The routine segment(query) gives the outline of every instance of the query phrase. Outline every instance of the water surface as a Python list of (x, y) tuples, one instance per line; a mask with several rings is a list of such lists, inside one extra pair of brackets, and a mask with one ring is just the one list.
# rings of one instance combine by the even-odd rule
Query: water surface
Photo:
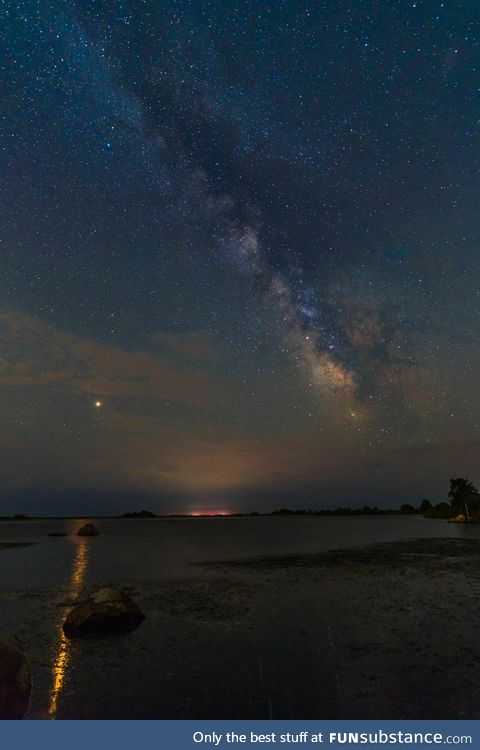
[[(97, 538), (76, 537), (76, 532), (88, 519), (0, 521), (0, 542), (32, 542), (35, 546), (6, 549), (1, 552), (0, 587), (6, 589), (52, 587), (69, 582), (78, 554), (78, 545), (88, 545), (88, 553), (82, 580), (82, 585), (155, 580), (185, 575), (195, 575), (194, 564), (214, 560), (249, 558), (260, 555), (283, 555), (319, 552), (422, 537), (480, 537), (480, 525), (459, 525), (413, 516), (301, 517), (198, 518), (180, 519), (102, 519), (94, 521), (101, 533)], [(66, 532), (68, 536), (55, 538), (46, 535), (50, 532)]]
[[(288, 594), (284, 580), (250, 577), (248, 571), (222, 572), (222, 567), (204, 568), (202, 562), (250, 559), (256, 557), (297, 555), (414, 539), (446, 537), (480, 539), (480, 525), (455, 525), (414, 516), (312, 517), (301, 516), (194, 519), (94, 519), (101, 533), (95, 538), (77, 537), (76, 532), (88, 519), (0, 521), (0, 544), (31, 544), (0, 549), (0, 629), (19, 636), (32, 668), (34, 684), (29, 718), (269, 718), (274, 705), (276, 718), (299, 718), (314, 711), (316, 695), (321, 685), (323, 708), (337, 669), (336, 657), (346, 649), (335, 645), (339, 612), (345, 607), (353, 627), (357, 625), (357, 610), (350, 610), (351, 592), (343, 593), (343, 573), (337, 570), (333, 605), (324, 606), (325, 583), (309, 579), (302, 589), (291, 583)], [(67, 640), (62, 625), (71, 606), (91, 588), (111, 584), (127, 588), (147, 616), (140, 629), (121, 638), (107, 636), (94, 640)], [(332, 717), (345, 702), (344, 695), (332, 696)], [(386, 571), (381, 597), (393, 588)], [(306, 621), (309, 617), (311, 634), (304, 637)], [(65, 537), (48, 537), (51, 532), (65, 532)], [(315, 662), (309, 682), (305, 675)], [(372, 595), (368, 585), (364, 597)]]

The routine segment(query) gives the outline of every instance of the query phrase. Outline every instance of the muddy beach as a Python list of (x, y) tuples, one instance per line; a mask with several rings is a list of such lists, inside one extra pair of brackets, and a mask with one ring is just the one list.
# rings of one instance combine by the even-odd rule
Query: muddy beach
[[(386, 719), (479, 718), (477, 695), (480, 685), (480, 651), (477, 634), (480, 609), (480, 540), (473, 538), (429, 538), (405, 540), (345, 549), (284, 555), (263, 555), (192, 562), (179, 576), (124, 580), (123, 586), (147, 615), (143, 624), (131, 634), (67, 640), (61, 626), (71, 606), (93, 588), (82, 576), (88, 549), (80, 544), (68, 584), (1, 591), (1, 629), (15, 633), (23, 643), (35, 679), (31, 705), (26, 718), (93, 719), (129, 718), (170, 719), (265, 719), (312, 719), (359, 718)], [(12, 552), (5, 550), (1, 562)]]

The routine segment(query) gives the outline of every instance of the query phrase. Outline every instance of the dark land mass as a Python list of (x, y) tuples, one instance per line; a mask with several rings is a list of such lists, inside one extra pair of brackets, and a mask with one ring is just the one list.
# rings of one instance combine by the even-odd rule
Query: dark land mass
[[(410, 510), (398, 509), (380, 509), (376, 507), (364, 506), (360, 508), (314, 509), (283, 509), (260, 513), (255, 511), (242, 513), (203, 513), (183, 514), (179, 513), (159, 514), (147, 510), (126, 512), (120, 515), (96, 515), (52, 516), (27, 516), (19, 513), (13, 516), (0, 516), (0, 521), (16, 521), (51, 520), (112, 519), (118, 518), (131, 519), (165, 519), (188, 518), (238, 518), (278, 516), (287, 517), (307, 516), (312, 517), (338, 516), (391, 515), (406, 515), (423, 514), (421, 510), (409, 505)], [(449, 518), (443, 514), (442, 518)]]
[(465, 540), (454, 538), (427, 538), (394, 543), (384, 543), (363, 548), (335, 550), (318, 554), (290, 555), (283, 557), (266, 556), (247, 560), (238, 560), (212, 561), (207, 567), (239, 568), (268, 569), (276, 569), (302, 567), (335, 567), (364, 565), (397, 567), (407, 565), (413, 562), (424, 567), (430, 564), (434, 566), (451, 562), (451, 558), (467, 558), (472, 557), (480, 560), (480, 540), (474, 539)]

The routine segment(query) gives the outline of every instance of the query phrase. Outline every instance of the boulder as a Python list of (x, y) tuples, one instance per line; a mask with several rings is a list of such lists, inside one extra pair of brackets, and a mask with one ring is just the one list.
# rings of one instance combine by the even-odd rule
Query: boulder
[(108, 587), (95, 592), (89, 599), (76, 605), (69, 613), (64, 623), (63, 627), (65, 634), (71, 637), (86, 634), (124, 632), (129, 632), (139, 625), (143, 620), (145, 615), (130, 597), (121, 591)]
[(32, 685), (32, 679), (30, 669), (18, 641), (15, 637), (0, 633), (0, 719), (21, 719), (28, 708)]
[(54, 532), (56, 531), (47, 533), (47, 536), (52, 537), (63, 537), (67, 536), (67, 533), (65, 532)]
[(99, 535), (99, 531), (93, 523), (87, 523), (78, 530), (77, 535), (82, 536), (95, 536)]

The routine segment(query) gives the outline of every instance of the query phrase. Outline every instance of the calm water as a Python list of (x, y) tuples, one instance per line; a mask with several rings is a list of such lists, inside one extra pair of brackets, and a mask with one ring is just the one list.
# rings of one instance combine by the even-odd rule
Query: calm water
[[(319, 623), (315, 622), (314, 650), (306, 653), (305, 670), (313, 657), (323, 676), (312, 672), (310, 688), (302, 669), (284, 672), (285, 650), (291, 636), (292, 649), (296, 649), (298, 606), (290, 610), (283, 600), (279, 609), (275, 590), (264, 589), (249, 615), (256, 627), (231, 625), (214, 611), (241, 605), (244, 588), (235, 581), (225, 584), (196, 563), (212, 560), (248, 558), (256, 556), (307, 553), (422, 537), (480, 537), (480, 525), (465, 526), (413, 517), (350, 517), (346, 518), (276, 518), (144, 520), (108, 519), (95, 521), (102, 535), (89, 539), (75, 535), (83, 520), (0, 522), (0, 542), (33, 542), (32, 546), (0, 550), (0, 629), (18, 636), (32, 668), (34, 689), (27, 718), (268, 718), (271, 704), (270, 690), (288, 694), (292, 683), (308, 700), (300, 714), (313, 712), (308, 701), (316, 694), (320, 677), (326, 687), (334, 685), (330, 645), (333, 631), (323, 620), (337, 616), (322, 609)], [(147, 615), (141, 627), (131, 634), (87, 640), (65, 638), (62, 625), (72, 603), (83, 596), (86, 587), (108, 584), (129, 585), (134, 597)], [(69, 533), (65, 538), (51, 538), (46, 535), (55, 530)], [(296, 716), (280, 706), (278, 716)], [(262, 607), (266, 594), (276, 605)], [(319, 657), (318, 642), (326, 645)], [(282, 706), (282, 693), (275, 699)]]
[[(86, 520), (0, 521), (0, 542), (33, 542), (35, 546), (1, 550), (0, 587), (4, 590), (51, 589), (69, 582), (81, 563), (83, 585), (155, 580), (186, 575), (196, 575), (196, 568), (191, 564), (212, 560), (247, 558), (255, 556), (306, 553), (353, 547), (411, 538), (434, 537), (480, 537), (480, 525), (465, 526), (417, 517), (387, 516), (389, 517), (291, 518), (266, 517), (262, 518), (139, 520), (116, 519), (94, 520), (102, 535), (92, 539), (77, 537), (75, 532)], [(68, 532), (68, 537), (54, 538), (46, 536), (51, 530)]]

